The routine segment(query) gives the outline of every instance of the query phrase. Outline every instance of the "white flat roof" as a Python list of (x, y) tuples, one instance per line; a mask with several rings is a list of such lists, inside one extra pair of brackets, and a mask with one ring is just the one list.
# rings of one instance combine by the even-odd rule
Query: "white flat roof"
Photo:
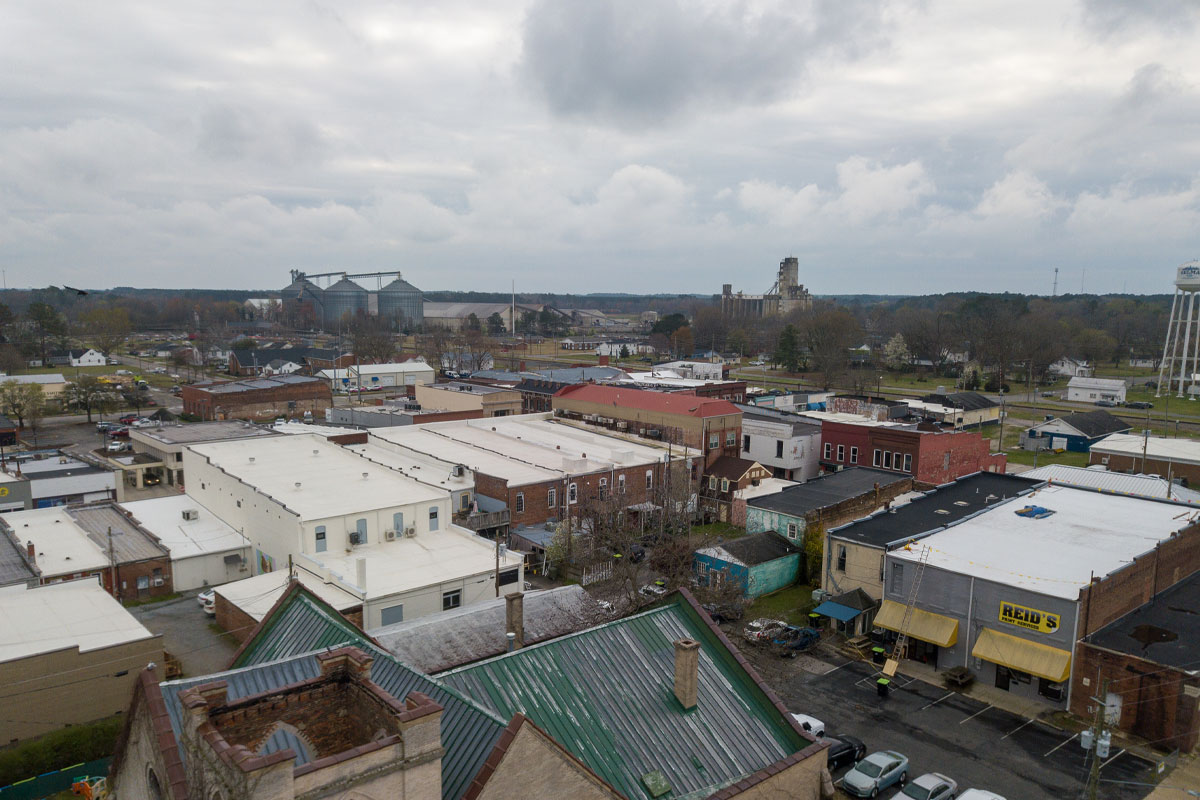
[(1165, 478), (1150, 475), (1110, 472), (1100, 466), (1082, 467), (1053, 464), (1021, 472), (1021, 477), (1049, 481), (1056, 484), (1098, 489), (1107, 492), (1153, 498), (1170, 499), (1200, 505), (1200, 492), (1169, 483)]
[[(288, 573), (286, 568), (214, 587), (215, 591), (257, 621), (261, 621), (283, 593), (288, 586)], [(340, 612), (362, 605), (362, 598), (326, 582), (302, 569), (295, 571), (301, 584)]]
[(326, 437), (359, 432), (359, 430), (354, 428), (330, 426), (288, 420), (284, 422), (276, 422), (271, 429), (276, 432), (289, 435), (306, 434), (315, 434)]
[(1133, 434), (1113, 434), (1090, 446), (1092, 452), (1142, 457), (1144, 446), (1147, 457), (1152, 459), (1185, 463), (1200, 463), (1200, 440), (1159, 437), (1152, 436), (1147, 438)]
[(151, 443), (170, 447), (207, 442), (275, 435), (271, 429), (245, 421), (235, 421), (231, 420), (194, 423), (166, 423), (150, 427), (130, 428), (131, 439), (140, 440), (147, 440)]
[(76, 646), (84, 652), (140, 640), (153, 638), (153, 634), (140, 623), (92, 578), (32, 588), (21, 585), (0, 588), (0, 662)]
[[(368, 599), (385, 597), (482, 574), (492, 575), (496, 567), (495, 544), (465, 529), (451, 525), (444, 530), (432, 533), (423, 533), (411, 538), (402, 536), (393, 541), (355, 547), (347, 554), (322, 553), (308, 556), (352, 586), (357, 582), (357, 559), (366, 558), (366, 593)], [(522, 563), (522, 555), (508, 551), (500, 560), (501, 569), (517, 567)], [(298, 564), (302, 570), (308, 568), (302, 559)]]
[(798, 485), (798, 482), (775, 478), (768, 478), (760, 481), (759, 485), (746, 487), (735, 492), (737, 498), (746, 500), (761, 496), (774, 494), (778, 493), (791, 486)]
[(23, 545), (31, 540), (35, 547), (37, 566), (45, 576), (64, 575), (109, 567), (109, 560), (101, 548), (87, 537), (86, 532), (79, 528), (64, 506), (12, 512), (5, 521)]
[[(1112, 573), (1200, 517), (1200, 510), (1179, 504), (1107, 494), (1054, 485), (996, 505), (982, 513), (918, 541), (910, 550), (895, 550), (889, 555), (906, 560), (918, 559), (923, 545), (931, 550), (928, 565), (1052, 596), (1073, 600), (1091, 579)], [(1029, 505), (1040, 506), (1056, 512), (1042, 520), (1018, 516), (1015, 512)]]
[(453, 475), (452, 471), (455, 464), (436, 457), (405, 448), (397, 448), (393, 445), (369, 440), (368, 444), (354, 445), (347, 445), (346, 449), (417, 479), (442, 486), (451, 491), (462, 491), (474, 488), (474, 477), (469, 470), (463, 470), (463, 474), (457, 477)]
[(188, 448), (197, 455), (207, 458), (215, 465), (296, 512), (303, 519), (321, 519), (374, 509), (438, 500), (448, 496), (445, 492), (405, 476), (390, 468), (372, 462), (316, 434), (294, 435), (193, 445)]
[(915, 430), (915, 424), (907, 422), (881, 421), (861, 415), (839, 412), (832, 412), (812, 410), (796, 411), (799, 416), (812, 418), (821, 421), (826, 421), (873, 427), (910, 428)]
[(416, 372), (433, 372), (433, 368), (428, 363), (413, 361), (372, 365), (363, 365), (359, 367), (329, 369), (321, 370), (317, 376), (327, 379), (340, 380), (344, 378), (359, 376), (374, 376), (392, 374)]
[(371, 429), (371, 436), (456, 464), (462, 464), (471, 470), (506, 479), (511, 487), (560, 479), (562, 474), (560, 470), (551, 470), (513, 460), (502, 453), (489, 451), (428, 430), (432, 425), (413, 425)]
[[(201, 555), (226, 552), (246, 547), (250, 543), (245, 537), (188, 495), (174, 495), (165, 497), (118, 504), (128, 512), (147, 530), (159, 538), (161, 542), (170, 552), (173, 561)], [(195, 510), (198, 517), (194, 520), (185, 520), (182, 513), (186, 510)]]

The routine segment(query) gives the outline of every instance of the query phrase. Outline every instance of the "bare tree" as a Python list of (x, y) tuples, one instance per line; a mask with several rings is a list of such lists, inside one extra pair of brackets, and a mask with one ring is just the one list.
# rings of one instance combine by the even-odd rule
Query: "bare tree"
[(89, 310), (81, 318), (85, 335), (95, 348), (107, 356), (124, 343), (131, 330), (129, 314), (125, 309), (117, 306), (108, 306)]
[(845, 374), (849, 361), (849, 350), (856, 342), (861, 331), (857, 322), (851, 314), (841, 309), (828, 308), (813, 312), (805, 321), (801, 330), (802, 340), (809, 350), (812, 366), (822, 377), (823, 387), (828, 389)]

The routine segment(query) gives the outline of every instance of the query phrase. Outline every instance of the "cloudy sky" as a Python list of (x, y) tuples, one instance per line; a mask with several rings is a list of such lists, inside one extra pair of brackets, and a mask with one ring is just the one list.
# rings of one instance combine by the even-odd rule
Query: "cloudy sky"
[(802, 280), (816, 293), (1008, 290), (1048, 293), (1058, 266), (1061, 290), (1167, 292), (1175, 265), (1200, 255), (1200, 6), (1189, 0), (971, 0), (744, 0), (442, 0), (438, 2), (60, 2), (9, 0), (0, 31), (0, 259), (9, 287), (41, 285), (281, 288), (293, 267), (310, 271), (396, 269), (424, 289), (540, 290), (716, 293), (725, 281), (750, 293), (766, 290), (782, 257), (799, 257)]

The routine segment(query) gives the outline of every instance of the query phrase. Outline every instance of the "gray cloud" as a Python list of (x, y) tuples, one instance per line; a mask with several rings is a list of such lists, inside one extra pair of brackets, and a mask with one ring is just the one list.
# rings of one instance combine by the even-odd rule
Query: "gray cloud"
[(1148, 28), (1173, 36), (1188, 36), (1193, 32), (1200, 18), (1200, 8), (1189, 0), (1083, 0), (1083, 18), (1088, 27), (1102, 35), (1120, 38), (1135, 36)]
[(834, 51), (854, 58), (878, 46), (882, 40), (881, 6), (873, 3), (823, 0), (809, 4), (785, 3), (757, 7), (746, 2), (718, 3), (708, 6), (671, 0), (650, 3), (642, 0), (538, 0), (524, 19), (522, 74), (556, 114), (628, 125), (644, 125), (664, 120), (689, 107), (707, 104), (730, 107), (768, 102), (795, 93), (809, 58)]

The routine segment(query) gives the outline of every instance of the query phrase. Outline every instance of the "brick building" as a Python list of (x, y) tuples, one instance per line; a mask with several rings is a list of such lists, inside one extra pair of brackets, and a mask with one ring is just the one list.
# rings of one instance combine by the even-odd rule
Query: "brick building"
[(1159, 475), (1169, 480), (1179, 481), (1186, 486), (1200, 486), (1200, 440), (1135, 435), (1116, 433), (1090, 446), (1090, 465), (1104, 465), (1108, 471)]
[(763, 481), (772, 477), (772, 472), (757, 462), (736, 457), (722, 456), (714, 461), (704, 472), (699, 489), (700, 505), (704, 514), (723, 522), (733, 521), (733, 505), (738, 492), (752, 486), (757, 486)]
[(515, 389), (458, 382), (450, 382), (439, 384), (416, 384), (414, 397), (422, 408), (453, 411), (478, 411), (482, 417), (494, 417), (514, 415), (522, 412), (522, 394)]
[(850, 415), (824, 412), (808, 412), (808, 416), (820, 419), (822, 424), (820, 464), (824, 470), (837, 470), (852, 466), (866, 466), (911, 475), (916, 483), (937, 486), (980, 471), (1004, 473), (1006, 465), (1006, 455), (990, 453), (990, 440), (973, 431), (946, 430), (924, 423), (917, 425), (875, 421)]
[(703, 452), (706, 467), (721, 456), (738, 457), (740, 453), (742, 412), (729, 401), (698, 398), (688, 395), (588, 384), (565, 387), (554, 396), (553, 404), (555, 412), (570, 418), (660, 441), (685, 445)]
[(533, 413), (548, 412), (553, 410), (553, 397), (558, 391), (573, 384), (542, 378), (525, 378), (515, 385), (515, 389), (521, 393), (522, 401), (522, 413)]
[(236, 419), (267, 419), (279, 416), (296, 417), (309, 412), (315, 416), (324, 415), (326, 409), (332, 407), (332, 393), (328, 383), (318, 378), (298, 375), (281, 375), (267, 378), (257, 378), (238, 381), (202, 383), (184, 386), (182, 392), (184, 412), (205, 420)]

